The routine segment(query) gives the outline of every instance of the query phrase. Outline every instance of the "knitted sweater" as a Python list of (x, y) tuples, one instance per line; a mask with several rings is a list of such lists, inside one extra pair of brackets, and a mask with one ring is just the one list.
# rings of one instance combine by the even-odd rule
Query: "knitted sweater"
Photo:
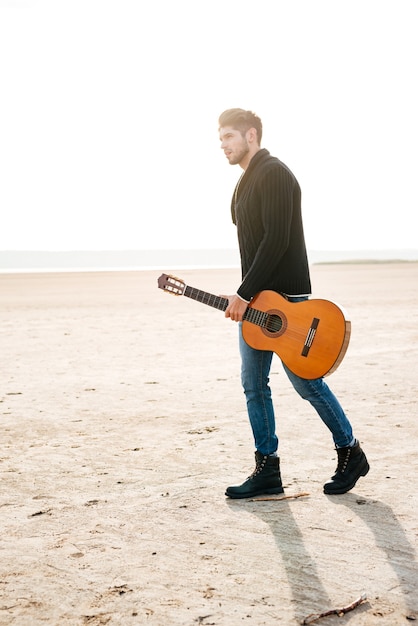
[(297, 180), (285, 164), (273, 156), (265, 149), (261, 149), (255, 154), (235, 188), (231, 208), (233, 221), (236, 225), (241, 259), (242, 281), (237, 293), (247, 301), (263, 290), (271, 290), (288, 295), (303, 295), (311, 293), (311, 285), (301, 212), (301, 191)]

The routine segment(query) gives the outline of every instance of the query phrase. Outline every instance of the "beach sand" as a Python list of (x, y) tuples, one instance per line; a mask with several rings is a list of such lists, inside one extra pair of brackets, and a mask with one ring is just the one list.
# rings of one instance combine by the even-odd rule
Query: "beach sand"
[[(159, 271), (0, 275), (1, 362), (0, 539), (0, 625), (71, 625), (234, 626), (244, 624), (259, 626), (300, 624), (308, 615), (347, 606), (365, 592), (367, 600), (342, 618), (335, 615), (318, 621), (325, 626), (339, 624), (397, 626), (418, 617), (417, 511), (418, 437), (418, 263), (412, 263), (314, 265), (312, 269), (313, 295), (341, 303), (352, 323), (351, 343), (343, 363), (327, 380), (343, 404), (370, 461), (371, 470), (348, 495), (324, 496), (322, 486), (335, 470), (336, 456), (331, 437), (314, 410), (291, 389), (278, 358), (274, 360), (271, 379), (278, 421), (282, 475), (287, 495), (310, 494), (296, 499), (264, 501), (226, 500), (224, 487), (241, 482), (253, 470), (254, 452), (240, 381), (236, 325), (221, 312), (183, 297), (173, 297), (156, 288)], [(176, 271), (188, 284), (215, 294), (234, 293), (239, 280), (238, 269)]]

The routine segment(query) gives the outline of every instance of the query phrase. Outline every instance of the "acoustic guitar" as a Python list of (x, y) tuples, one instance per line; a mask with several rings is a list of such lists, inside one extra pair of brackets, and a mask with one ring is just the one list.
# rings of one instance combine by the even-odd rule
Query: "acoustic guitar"
[[(255, 349), (273, 351), (294, 374), (306, 379), (314, 379), (329, 375), (337, 369), (344, 357), (348, 347), (351, 331), (351, 322), (346, 320), (343, 310), (336, 303), (323, 299), (314, 299), (293, 303), (274, 291), (265, 290), (258, 293), (251, 301), (243, 317), (242, 331), (245, 342)], [(184, 281), (171, 275), (163, 274), (158, 278), (158, 287), (168, 293), (175, 295), (182, 295), (225, 312), (228, 305), (228, 299), (186, 285)]]

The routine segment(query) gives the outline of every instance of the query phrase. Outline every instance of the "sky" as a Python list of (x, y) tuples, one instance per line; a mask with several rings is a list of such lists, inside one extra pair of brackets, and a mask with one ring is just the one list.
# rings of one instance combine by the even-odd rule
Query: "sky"
[(415, 220), (418, 204), (417, 172), (418, 118), (416, 0), (212, 0), (208, 2), (185, 0), (0, 0), (0, 250), (110, 250), (236, 248), (236, 231), (230, 219), (230, 198), (241, 171), (239, 166), (230, 166), (220, 148), (217, 117), (225, 108), (238, 107), (254, 110), (263, 120), (263, 146), (289, 166), (301, 184), (307, 248), (313, 250), (418, 249)]

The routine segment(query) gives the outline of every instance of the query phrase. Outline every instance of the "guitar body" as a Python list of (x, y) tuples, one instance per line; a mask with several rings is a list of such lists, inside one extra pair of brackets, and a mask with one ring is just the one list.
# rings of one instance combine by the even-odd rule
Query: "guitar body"
[(245, 342), (255, 349), (273, 351), (294, 374), (306, 379), (313, 379), (328, 375), (335, 371), (345, 355), (349, 342), (352, 324), (346, 320), (343, 312), (337, 304), (327, 300), (313, 299), (295, 303), (291, 303), (275, 292), (266, 290), (256, 295), (251, 302), (249, 308), (267, 313), (270, 319), (275, 320), (275, 323), (263, 327), (249, 321), (243, 321), (242, 330)]

